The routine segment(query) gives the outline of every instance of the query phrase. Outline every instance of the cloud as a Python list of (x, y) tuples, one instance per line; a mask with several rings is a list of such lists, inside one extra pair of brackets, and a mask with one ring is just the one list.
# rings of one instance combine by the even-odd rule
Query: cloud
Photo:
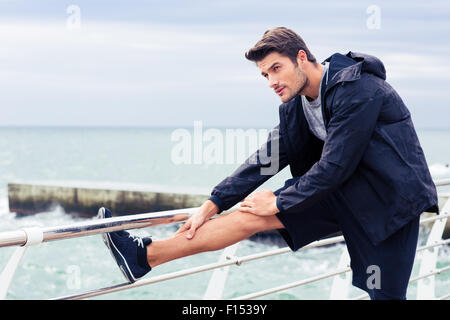
[[(424, 5), (403, 1), (397, 2), (379, 1), (382, 22), (380, 30), (369, 30), (366, 25), (368, 3), (349, 1), (340, 2), (328, 1), (324, 5), (312, 2), (302, 3), (285, 0), (274, 3), (251, 1), (201, 1), (194, 2), (158, 1), (139, 2), (139, 8), (126, 2), (110, 2), (106, 5), (87, 1), (77, 2), (81, 9), (80, 29), (70, 30), (67, 26), (66, 3), (51, 1), (36, 3), (0, 2), (0, 84), (2, 88), (0, 125), (17, 124), (72, 124), (77, 125), (101, 123), (131, 125), (180, 124), (191, 125), (194, 119), (226, 126), (237, 122), (265, 126), (273, 123), (279, 101), (268, 88), (254, 64), (244, 59), (244, 54), (270, 26), (286, 25), (301, 34), (319, 61), (336, 52), (358, 51), (375, 55), (383, 61), (387, 69), (388, 81), (399, 91), (413, 111), (422, 109), (427, 98), (428, 121), (443, 125), (450, 114), (435, 115), (432, 109), (450, 99), (444, 84), (448, 83), (450, 71), (450, 43), (442, 41), (450, 30), (450, 23), (444, 18), (450, 7), (447, 2), (431, 1)], [(63, 106), (69, 114), (80, 114), (68, 118), (61, 110)], [(41, 117), (37, 110), (46, 110)], [(48, 117), (53, 112), (54, 118)]]
[(434, 54), (405, 53), (399, 52), (390, 53), (384, 54), (384, 64), (390, 68), (389, 77), (396, 79), (408, 79), (415, 78), (419, 80), (428, 80), (441, 81), (450, 80), (450, 73), (444, 71), (450, 70), (450, 62), (447, 57)]

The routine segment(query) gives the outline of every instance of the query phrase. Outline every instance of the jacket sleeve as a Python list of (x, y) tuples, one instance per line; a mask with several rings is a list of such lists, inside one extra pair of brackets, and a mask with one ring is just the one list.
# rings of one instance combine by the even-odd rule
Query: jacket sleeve
[[(296, 211), (300, 210), (314, 203), (336, 188), (348, 179), (356, 169), (373, 134), (382, 103), (383, 97), (375, 93), (369, 96), (353, 88), (352, 92), (336, 92), (336, 96), (344, 96), (333, 107), (333, 114), (328, 125), (326, 138), (321, 157), (303, 176), (299, 177), (288, 187), (279, 193), (277, 197), (277, 207), (282, 212), (294, 207)], [(345, 86), (335, 89), (336, 90), (344, 90)]]
[(287, 166), (288, 163), (286, 150), (278, 125), (270, 131), (267, 141), (241, 165), (229, 176), (212, 189), (210, 200), (213, 201), (219, 208), (220, 212), (228, 209), (243, 199), (270, 178)]

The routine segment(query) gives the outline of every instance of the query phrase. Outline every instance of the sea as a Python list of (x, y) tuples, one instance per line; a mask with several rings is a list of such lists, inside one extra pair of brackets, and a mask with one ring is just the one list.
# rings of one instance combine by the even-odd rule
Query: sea
[[(174, 150), (180, 151), (180, 128), (90, 127), (1, 127), (0, 132), (0, 232), (10, 231), (32, 226), (54, 226), (70, 224), (88, 219), (70, 215), (57, 207), (48, 212), (20, 217), (9, 211), (7, 183), (39, 183), (75, 186), (107, 186), (126, 189), (148, 188), (161, 191), (203, 194), (209, 194), (212, 188), (235, 170), (241, 163), (238, 155), (234, 161), (227, 161), (223, 155), (229, 146), (217, 157), (195, 157), (195, 150), (211, 150), (203, 140), (196, 140), (193, 128), (186, 127), (182, 133), (192, 134), (190, 142), (200, 141), (203, 145), (192, 146), (192, 155), (185, 149), (185, 158), (180, 159)], [(48, 242), (28, 248), (16, 272), (6, 297), (13, 300), (34, 299), (49, 299), (116, 285), (126, 282), (105, 246), (100, 235), (84, 237)], [(222, 298), (229, 299), (323, 274), (335, 269), (345, 248), (344, 243), (292, 252), (231, 266), (224, 288)], [(151, 299), (178, 300), (203, 299), (213, 274), (211, 270), (196, 274), (90, 298), (95, 299)], [(417, 133), (433, 177), (436, 181), (450, 178), (450, 130), (418, 129)], [(296, 300), (308, 300), (329, 299), (334, 278), (332, 277), (315, 282), (264, 296), (257, 299)], [(152, 277), (220, 261), (222, 250), (207, 252), (176, 260), (156, 267), (146, 277)], [(285, 246), (277, 241), (255, 241), (247, 239), (240, 243), (235, 254), (241, 256), (268, 251)], [(170, 237), (180, 226), (173, 224), (129, 231), (140, 236), (151, 235), (154, 240)], [(435, 276), (435, 293), (438, 297), (449, 293), (450, 283), (450, 271)], [(260, 187), (274, 190), (283, 185), (283, 181), (289, 177), (289, 170), (285, 169)], [(437, 268), (441, 268), (450, 264), (449, 246), (439, 248)], [(4, 268), (16, 248), (0, 248), (0, 271)], [(217, 138), (215, 142), (226, 141), (227, 128), (216, 128), (208, 134)], [(408, 299), (417, 299), (417, 281), (408, 287)], [(424, 245), (430, 230), (426, 227), (421, 227), (419, 245)], [(348, 293), (349, 298), (360, 296), (364, 291), (351, 286)], [(412, 276), (418, 276), (421, 258), (418, 253)], [(438, 192), (449, 192), (449, 187), (442, 187)], [(215, 147), (217, 153), (222, 144), (218, 143)], [(238, 134), (246, 134), (244, 127)], [(243, 149), (249, 155), (253, 151)]]

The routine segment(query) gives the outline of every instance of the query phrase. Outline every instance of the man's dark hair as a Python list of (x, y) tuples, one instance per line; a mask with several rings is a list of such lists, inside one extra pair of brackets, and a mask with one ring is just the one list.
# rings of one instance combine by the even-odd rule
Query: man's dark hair
[(297, 55), (299, 50), (303, 50), (306, 54), (308, 61), (315, 63), (316, 59), (310, 52), (302, 38), (292, 30), (284, 27), (276, 27), (265, 32), (261, 40), (258, 41), (249, 51), (244, 54), (246, 58), (251, 61), (257, 62), (263, 59), (269, 54), (273, 52), (277, 52), (282, 55), (289, 57), (294, 64), (297, 65)]

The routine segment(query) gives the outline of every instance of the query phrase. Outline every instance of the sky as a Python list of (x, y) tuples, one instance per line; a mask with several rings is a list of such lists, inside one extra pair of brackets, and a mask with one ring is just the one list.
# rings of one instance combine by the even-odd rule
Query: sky
[(288, 27), (300, 34), (318, 60), (322, 61), (334, 53), (361, 52), (376, 56), (382, 60), (387, 70), (387, 80), (398, 92), (410, 110), (416, 128), (450, 129), (450, 1), (355, 1), (234, 0), (148, 1), (127, 0), (121, 1), (34, 1), (0, 0), (0, 126), (147, 126), (192, 127), (195, 121), (202, 121), (204, 127), (270, 127), (277, 124), (280, 101), (253, 63), (245, 59), (244, 53), (258, 41), (266, 30), (278, 26)]

